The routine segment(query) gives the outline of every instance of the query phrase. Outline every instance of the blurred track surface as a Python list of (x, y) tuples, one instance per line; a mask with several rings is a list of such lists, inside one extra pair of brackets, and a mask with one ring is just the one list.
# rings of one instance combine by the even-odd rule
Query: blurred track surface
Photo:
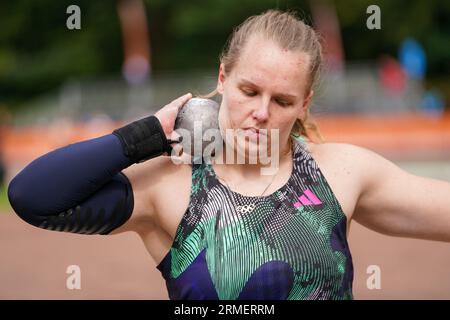
[[(112, 236), (88, 236), (69, 234), (37, 229), (24, 223), (14, 214), (5, 212), (0, 215), (0, 251), (2, 255), (2, 262), (0, 266), (0, 299), (168, 299), (164, 282), (152, 259), (147, 253), (138, 236), (132, 233), (128, 233)], [(349, 239), (353, 257), (355, 270), (354, 293), (356, 299), (450, 299), (450, 243), (397, 238), (380, 235), (352, 221)], [(404, 162), (398, 164), (413, 173), (450, 181), (450, 162)], [(74, 264), (81, 267), (81, 290), (70, 290), (66, 288), (67, 267)], [(368, 290), (366, 283), (369, 276), (366, 269), (371, 265), (378, 265), (381, 270), (381, 289)]]

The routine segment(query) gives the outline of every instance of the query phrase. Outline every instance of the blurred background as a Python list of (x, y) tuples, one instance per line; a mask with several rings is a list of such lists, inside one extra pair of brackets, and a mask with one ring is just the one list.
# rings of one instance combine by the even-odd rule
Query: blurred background
[[(64, 145), (108, 133), (121, 124), (152, 113), (182, 93), (206, 94), (215, 88), (220, 53), (232, 30), (249, 16), (271, 8), (295, 10), (322, 35), (327, 65), (318, 85), (311, 111), (326, 140), (356, 144), (374, 150), (414, 174), (450, 181), (450, 2), (443, 0), (303, 0), (291, 1), (259, 0), (247, 1), (229, 0), (201, 1), (128, 0), (88, 1), (17, 0), (0, 2), (0, 253), (0, 299), (168, 299), (164, 283), (152, 260), (135, 234), (125, 234), (107, 237), (66, 234), (33, 228), (23, 222), (13, 213), (6, 196), (6, 187), (11, 178), (36, 157)], [(354, 294), (356, 299), (450, 299), (450, 243), (395, 238), (377, 234), (353, 222), (349, 240), (355, 264)], [(66, 267), (79, 264), (82, 272), (82, 290), (66, 289)], [(381, 271), (381, 289), (369, 289), (366, 284), (368, 278), (367, 267), (378, 265)], [(367, 20), (374, 22), (375, 11), (367, 12), (370, 4), (380, 8), (380, 29), (369, 29)], [(72, 4), (79, 7), (79, 29), (73, 9), (67, 10)]]

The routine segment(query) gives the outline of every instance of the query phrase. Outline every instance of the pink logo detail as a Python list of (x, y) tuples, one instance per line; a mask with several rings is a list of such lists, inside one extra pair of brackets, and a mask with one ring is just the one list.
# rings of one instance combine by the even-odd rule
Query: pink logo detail
[(321, 200), (316, 196), (308, 189), (307, 188), (304, 192), (304, 194), (299, 197), (298, 196), (299, 202), (294, 203), (294, 207), (297, 208), (298, 208), (304, 205), (317, 205), (322, 204)]

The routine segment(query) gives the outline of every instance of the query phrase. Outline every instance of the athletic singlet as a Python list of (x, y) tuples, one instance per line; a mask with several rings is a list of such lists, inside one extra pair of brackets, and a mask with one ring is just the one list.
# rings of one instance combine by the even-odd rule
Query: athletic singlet
[[(339, 203), (317, 164), (310, 154), (304, 141), (294, 139), (293, 150), (293, 170), (288, 182), (269, 196), (245, 196), (230, 190), (218, 180), (211, 165), (206, 163), (192, 165), (192, 181), (189, 205), (177, 228), (175, 238), (170, 250), (157, 267), (165, 279), (170, 299), (223, 299), (227, 300), (244, 299), (284, 300), (311, 299), (352, 299), (353, 263), (346, 236), (347, 219)], [(258, 199), (256, 207), (251, 213), (240, 213), (233, 207), (246, 205)]]

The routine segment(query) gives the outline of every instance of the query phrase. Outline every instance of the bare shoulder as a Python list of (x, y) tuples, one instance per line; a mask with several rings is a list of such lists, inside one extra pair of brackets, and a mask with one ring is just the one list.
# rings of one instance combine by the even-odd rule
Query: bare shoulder
[(369, 149), (348, 143), (328, 142), (320, 144), (307, 143), (307, 147), (325, 177), (333, 190), (343, 209), (349, 220), (352, 218), (362, 194), (372, 186), (378, 177), (382, 176), (379, 172), (387, 172), (389, 168), (396, 167), (394, 164), (377, 153)]
[(331, 142), (319, 143), (321, 144), (311, 143), (307, 144), (312, 156), (320, 161), (333, 163), (339, 166), (343, 166), (346, 168), (356, 170), (366, 170), (374, 165), (385, 166), (393, 163), (376, 152), (367, 148), (347, 143)]
[(328, 143), (317, 144), (313, 144), (311, 152), (313, 156), (325, 165), (331, 166), (333, 168), (340, 168), (349, 174), (351, 174), (366, 186), (371, 183), (382, 178), (382, 176), (389, 172), (402, 171), (395, 163), (385, 157), (374, 151), (364, 147), (346, 143), (326, 142)]
[(337, 155), (344, 155), (342, 156), (351, 155), (357, 153), (371, 153), (372, 151), (366, 148), (359, 146), (347, 143), (337, 142), (332, 142), (316, 143), (308, 142), (307, 144), (308, 148), (312, 153), (317, 152), (326, 152), (333, 153)]

